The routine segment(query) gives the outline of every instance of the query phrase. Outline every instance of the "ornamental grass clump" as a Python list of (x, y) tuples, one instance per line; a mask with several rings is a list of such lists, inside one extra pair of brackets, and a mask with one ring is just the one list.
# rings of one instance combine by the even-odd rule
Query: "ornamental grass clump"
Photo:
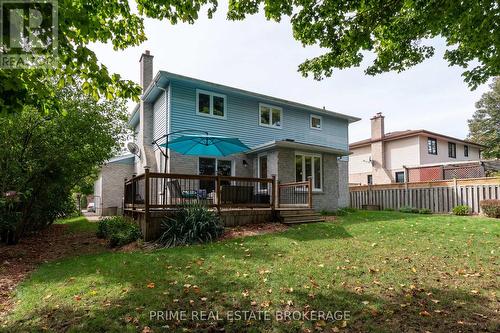
[(222, 236), (224, 229), (219, 217), (215, 212), (210, 210), (206, 207), (198, 204), (191, 204), (183, 206), (174, 216), (167, 216), (162, 222), (162, 234), (157, 242), (164, 247), (170, 247), (211, 242)]

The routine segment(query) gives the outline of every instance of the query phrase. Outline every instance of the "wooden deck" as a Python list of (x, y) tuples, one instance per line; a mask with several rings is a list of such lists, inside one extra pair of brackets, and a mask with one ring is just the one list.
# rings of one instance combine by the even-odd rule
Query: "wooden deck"
[[(198, 204), (217, 211), (226, 226), (232, 226), (253, 223), (262, 223), (271, 221), (300, 222), (300, 216), (304, 222), (319, 221), (312, 211), (312, 181), (281, 184), (277, 182), (276, 177), (267, 178), (197, 175), (162, 173), (153, 173), (146, 169), (145, 173), (124, 181), (124, 214), (132, 217), (140, 223), (143, 234), (146, 240), (151, 240), (158, 235), (160, 228), (160, 220), (169, 214), (173, 214), (182, 207), (191, 204)], [(289, 214), (297, 210), (302, 211), (307, 208), (308, 214)]]

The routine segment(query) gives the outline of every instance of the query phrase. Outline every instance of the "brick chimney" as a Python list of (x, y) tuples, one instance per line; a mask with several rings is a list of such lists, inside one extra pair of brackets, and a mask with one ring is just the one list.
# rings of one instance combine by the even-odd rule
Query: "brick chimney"
[(384, 134), (384, 117), (381, 112), (379, 112), (369, 120), (371, 120), (371, 139), (373, 140), (377, 140), (383, 138)]
[[(153, 106), (151, 103), (147, 102), (141, 96), (140, 105), (140, 117), (139, 134), (141, 145), (140, 144), (141, 152), (141, 164), (139, 168), (136, 172), (140, 173), (144, 171), (144, 167), (148, 167), (153, 172), (157, 171), (157, 165), (152, 143), (153, 137)], [(142, 88), (142, 92), (144, 93), (151, 83), (153, 79), (153, 57), (148, 49), (141, 56), (139, 61), (140, 63), (140, 84)]]
[(385, 168), (386, 165), (385, 160), (385, 151), (384, 142), (381, 140), (384, 136), (384, 117), (380, 111), (376, 115), (371, 118), (371, 141), (372, 139), (371, 148), (372, 170), (373, 183), (375, 184), (386, 183), (391, 182), (390, 174)]
[(153, 78), (153, 56), (151, 55), (149, 50), (145, 50), (145, 51), (141, 56), (139, 61), (140, 63), (140, 84), (142, 88), (142, 92), (144, 93), (145, 91), (151, 83)]

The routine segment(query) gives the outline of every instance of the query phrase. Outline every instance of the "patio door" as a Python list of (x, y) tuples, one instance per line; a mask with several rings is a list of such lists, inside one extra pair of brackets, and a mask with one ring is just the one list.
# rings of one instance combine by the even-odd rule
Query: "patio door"
[[(220, 160), (213, 158), (199, 158), (199, 175), (209, 175), (232, 176), (232, 161), (228, 160)], [(200, 189), (206, 190), (207, 194), (215, 191), (215, 181), (204, 180), (200, 180)], [(222, 181), (221, 184), (224, 185), (229, 185), (230, 181)]]

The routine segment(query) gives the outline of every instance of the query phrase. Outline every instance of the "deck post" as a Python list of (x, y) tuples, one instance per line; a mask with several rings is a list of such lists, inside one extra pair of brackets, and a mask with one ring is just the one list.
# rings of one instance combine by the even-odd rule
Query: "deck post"
[(312, 178), (310, 175), (308, 178), (308, 207), (311, 208), (312, 208)]
[(136, 176), (137, 175), (133, 174), (132, 179), (132, 209), (134, 212), (135, 208), (136, 190), (136, 182), (135, 178)]
[(221, 208), (221, 182), (220, 175), (217, 175), (216, 180), (216, 193), (215, 191), (216, 197), (216, 207), (219, 214), (220, 214)]
[(280, 181), (278, 180), (276, 180), (275, 184), (275, 193), (276, 197), (275, 198), (275, 204), (276, 208), (279, 208), (280, 206)]
[(274, 211), (276, 207), (276, 176), (274, 173), (272, 176), (271, 193), (271, 209), (272, 209), (274, 213)]
[(124, 188), (122, 204), (123, 209), (122, 214), (123, 216), (127, 215), (125, 213), (126, 209), (127, 193), (127, 179), (125, 176), (124, 181)]
[(149, 171), (150, 173), (149, 167), (145, 167), (145, 175), (144, 179), (145, 183), (144, 190), (145, 188), (145, 193), (144, 198), (145, 196), (144, 211), (144, 220), (146, 228), (147, 231), (148, 227), (149, 214), (150, 196), (150, 184), (149, 179), (150, 181)]

